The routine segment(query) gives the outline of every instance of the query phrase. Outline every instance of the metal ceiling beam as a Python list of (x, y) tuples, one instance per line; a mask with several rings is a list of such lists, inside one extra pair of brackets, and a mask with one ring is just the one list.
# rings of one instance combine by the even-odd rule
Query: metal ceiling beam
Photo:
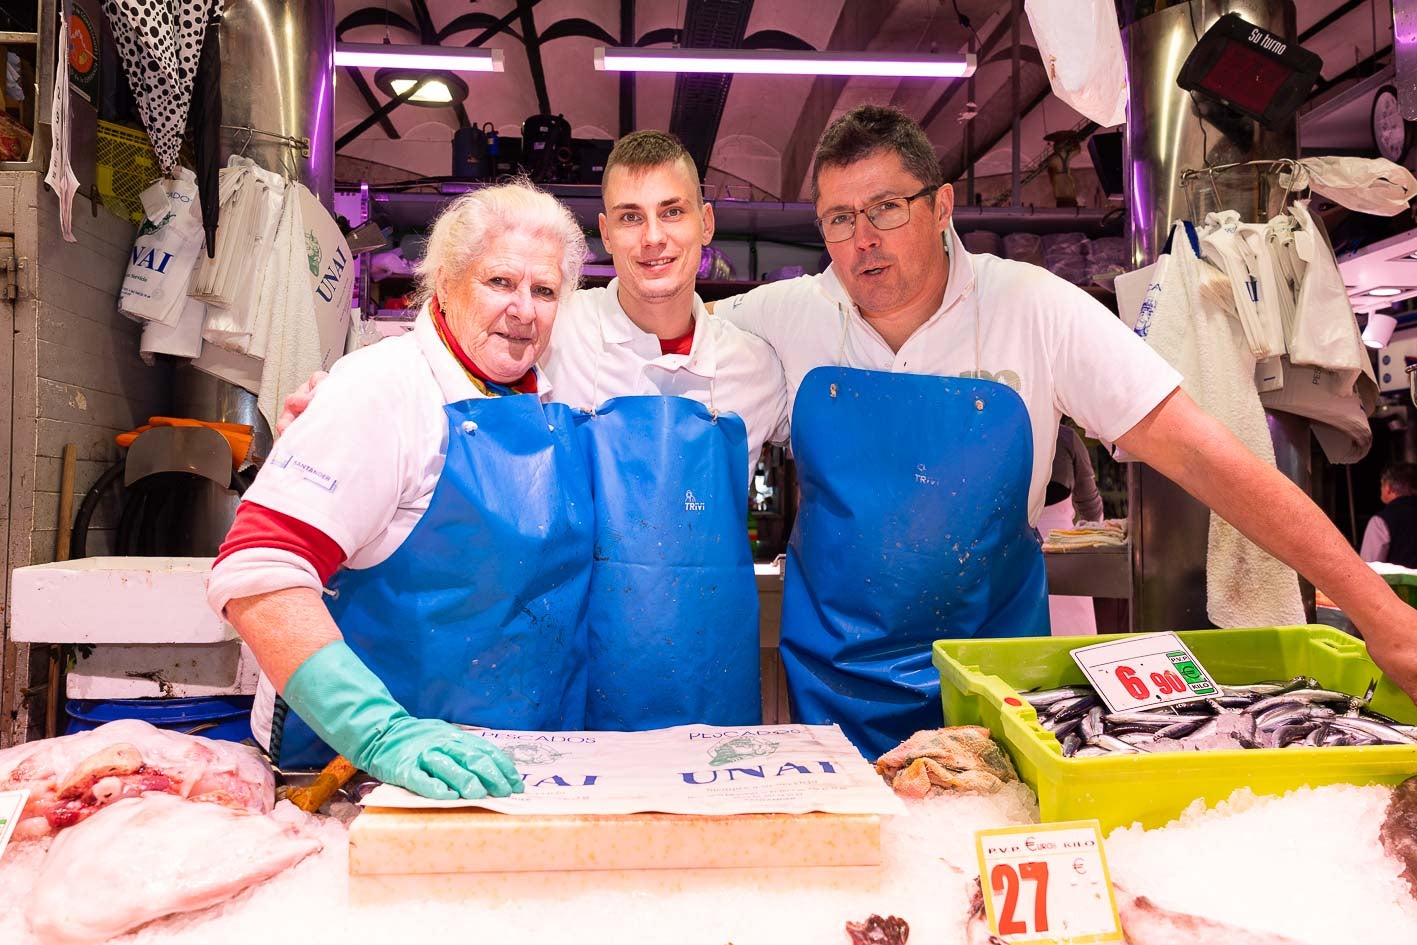
[[(942, 93), (925, 113), (920, 122), (921, 127), (927, 129), (936, 119), (958, 96), (966, 91), (967, 85), (963, 83), (954, 83)], [(1006, 12), (990, 33), (982, 42), (976, 53), (976, 61), (983, 65), (988, 56), (997, 46), (1008, 32), (1010, 28), (1012, 16), (1011, 12)]]
[[(677, 74), (669, 130), (681, 140), (693, 158), (701, 178), (707, 170), (732, 79), (731, 74)], [(681, 43), (684, 48), (707, 48), (730, 49), (741, 47), (754, 0), (688, 0)]]
[[(784, 201), (795, 200), (802, 191), (818, 141), (845, 89), (850, 78), (837, 76), (817, 76), (799, 112), (795, 125), (781, 154), (780, 163), (781, 182), (779, 192)], [(846, 0), (827, 44), (826, 49), (867, 49), (897, 6), (900, 0), (883, 0), (877, 3), (862, 3)]]
[[(978, 115), (974, 120), (974, 160), (986, 155), (1012, 131), (1014, 117), (1006, 103), (1011, 96), (1007, 83), (989, 102), (982, 106)], [(1025, 104), (1019, 111), (1021, 121), (1044, 101), (1052, 92), (1046, 73), (1042, 67), (1030, 62), (1019, 70), (1020, 100)], [(963, 141), (959, 146), (942, 155), (940, 160), (943, 180), (953, 182), (962, 176), (965, 169)]]
[(1373, 55), (1356, 63), (1344, 71), (1327, 80), (1319, 78), (1309, 96), (1310, 100), (1340, 83), (1349, 79), (1366, 77), (1376, 71), (1380, 62), (1392, 53), (1394, 47), (1390, 44), (1378, 50)]
[(1373, 0), (1348, 0), (1327, 14), (1297, 36), (1297, 41), (1301, 44), (1314, 37), (1345, 16), (1361, 6), (1369, 5)]
[(517, 11), (520, 17), (524, 42), (531, 74), (541, 114), (550, 114), (551, 110), (544, 69), (540, 53), (540, 38), (537, 32), (533, 10), (536, 0), (517, 0)]
[[(634, 72), (624, 71), (619, 75), (619, 136), (623, 137), (636, 129), (636, 85)], [(635, 0), (620, 0), (620, 45), (631, 48), (635, 42)]]

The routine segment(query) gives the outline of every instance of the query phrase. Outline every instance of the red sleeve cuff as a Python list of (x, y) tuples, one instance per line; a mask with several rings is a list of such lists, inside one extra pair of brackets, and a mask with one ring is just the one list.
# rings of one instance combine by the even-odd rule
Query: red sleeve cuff
[(298, 519), (249, 501), (243, 501), (239, 506), (231, 528), (219, 550), (216, 565), (235, 552), (252, 548), (268, 548), (291, 552), (305, 559), (315, 570), (322, 584), (328, 583), (345, 559), (344, 552), (335, 541), (318, 529)]

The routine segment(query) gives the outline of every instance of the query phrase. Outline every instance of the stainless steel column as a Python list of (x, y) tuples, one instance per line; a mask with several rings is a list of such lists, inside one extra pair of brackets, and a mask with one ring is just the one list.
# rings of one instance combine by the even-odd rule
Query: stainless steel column
[[(222, 100), (224, 124), (246, 126), (280, 135), (310, 138), (309, 158), (270, 138), (253, 137), (245, 153), (267, 169), (291, 168), (295, 177), (312, 190), (328, 208), (333, 195), (334, 0), (227, 0), (222, 29)], [(245, 137), (227, 130), (222, 139), (224, 154), (240, 149)]]
[[(221, 137), (222, 159), (238, 150), (272, 171), (283, 171), (310, 188), (328, 208), (332, 203), (334, 176), (333, 96), (334, 0), (227, 0), (221, 32), (223, 125), (248, 127), (274, 135), (310, 139), (309, 157), (277, 138), (225, 130)], [(175, 401), (182, 415), (199, 419), (250, 424), (257, 429), (251, 456), (263, 459), (269, 452), (273, 434), (257, 409), (255, 395), (182, 364), (175, 374)]]
[[(1295, 5), (1283, 0), (1191, 0), (1135, 21), (1124, 32), (1130, 93), (1126, 139), (1127, 197), (1132, 264), (1137, 267), (1154, 261), (1173, 223), (1192, 215), (1179, 179), (1185, 169), (1239, 161), (1298, 156), (1294, 124), (1274, 133), (1202, 96), (1193, 97), (1176, 85), (1176, 74), (1198, 39), (1221, 15), (1234, 12), (1253, 24), (1283, 36), (1295, 36)], [(1132, 629), (1137, 630), (1171, 630), (1210, 626), (1205, 604), (1205, 568), (1209, 511), (1172, 482), (1141, 463), (1129, 466), (1128, 505), (1133, 561)], [(1272, 415), (1269, 422), (1280, 469), (1307, 491), (1309, 484), (1309, 426), (1285, 415)], [(1222, 200), (1251, 219), (1262, 220), (1277, 209), (1278, 194), (1264, 192), (1255, 178), (1248, 193), (1237, 193), (1233, 179), (1221, 193)], [(1198, 215), (1215, 208), (1208, 187), (1195, 189)]]

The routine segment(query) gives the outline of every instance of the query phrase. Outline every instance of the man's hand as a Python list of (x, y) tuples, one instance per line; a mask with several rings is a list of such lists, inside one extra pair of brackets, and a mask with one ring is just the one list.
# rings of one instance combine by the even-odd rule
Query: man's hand
[(1347, 615), (1364, 637), (1371, 656), (1389, 678), (1417, 702), (1417, 611), (1399, 600), (1384, 579), (1362, 561), (1328, 518), (1301, 490), (1270, 465), (1262, 462), (1222, 425), (1200, 409), (1186, 393), (1177, 390), (1117, 441), (1117, 445), (1186, 489), (1260, 547), (1303, 575)]
[(276, 436), (282, 434), (309, 405), (314, 395), (316, 387), (329, 376), (327, 372), (317, 371), (299, 388), (287, 396), (284, 402), (283, 409), (277, 421)]
[(1388, 608), (1389, 612), (1375, 619), (1367, 626), (1355, 620), (1358, 630), (1363, 633), (1369, 654), (1391, 681), (1410, 695), (1417, 694), (1417, 610), (1397, 599), (1395, 605)]

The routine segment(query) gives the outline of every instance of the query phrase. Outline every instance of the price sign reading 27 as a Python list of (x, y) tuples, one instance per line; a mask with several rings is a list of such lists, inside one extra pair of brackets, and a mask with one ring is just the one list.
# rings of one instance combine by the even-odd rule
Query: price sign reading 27
[(1067, 944), (1123, 942), (1097, 820), (1050, 824), (1029, 825), (980, 831), (976, 839), (987, 916), (994, 936), (1010, 945)]
[(1160, 633), (1138, 636), (1076, 648), (1070, 654), (1111, 711), (1122, 711), (1143, 706), (1153, 707), (1214, 697), (1219, 691), (1199, 662), (1175, 633)]

